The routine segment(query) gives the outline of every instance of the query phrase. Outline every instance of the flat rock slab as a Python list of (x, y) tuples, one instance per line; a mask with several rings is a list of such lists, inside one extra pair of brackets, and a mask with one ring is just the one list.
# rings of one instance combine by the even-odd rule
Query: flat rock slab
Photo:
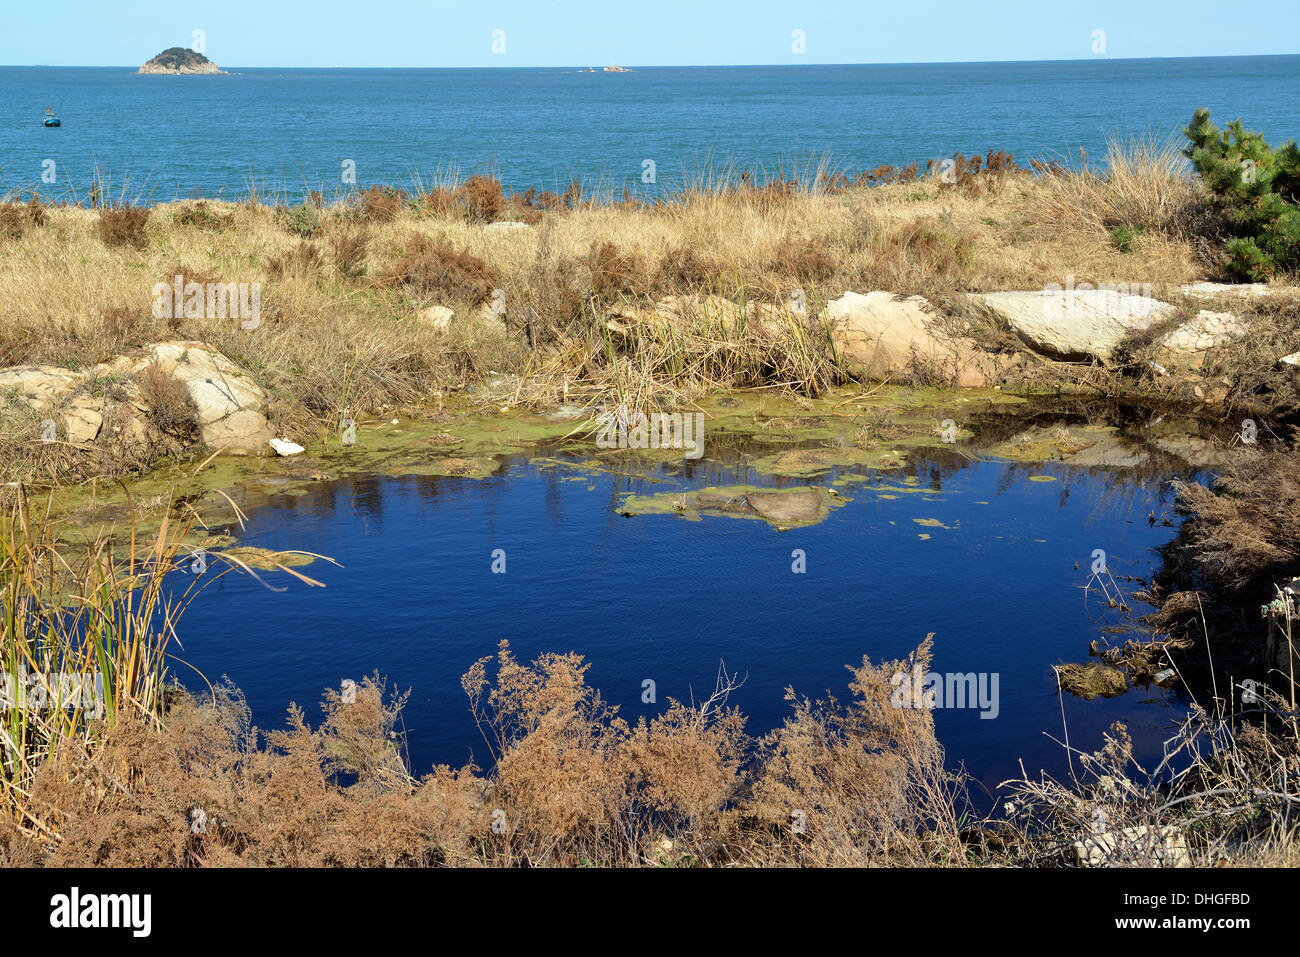
[(1178, 290), (1184, 295), (1216, 298), (1221, 297), (1246, 298), (1256, 298), (1276, 294), (1300, 296), (1300, 288), (1291, 286), (1271, 286), (1265, 283), (1252, 283), (1234, 284), (1202, 281), (1181, 286)]
[(1090, 357), (1108, 360), (1124, 340), (1149, 329), (1153, 323), (1172, 318), (1178, 313), (1173, 306), (1146, 296), (1105, 289), (1064, 289), (980, 294), (976, 296), (1023, 341), (1036, 352), (1061, 359), (1082, 359)]
[(927, 299), (920, 296), (903, 296), (881, 290), (863, 294), (850, 291), (828, 303), (823, 316), (830, 323), (835, 344), (842, 361), (851, 371), (877, 381), (906, 381), (917, 378), (965, 387), (984, 387), (992, 384), (1005, 363), (967, 341), (946, 335), (937, 325), (938, 318)]

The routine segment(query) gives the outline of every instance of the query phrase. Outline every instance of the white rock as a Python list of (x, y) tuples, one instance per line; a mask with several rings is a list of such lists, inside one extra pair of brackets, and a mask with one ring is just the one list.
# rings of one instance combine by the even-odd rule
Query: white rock
[(1145, 296), (1108, 289), (1049, 289), (1038, 291), (990, 293), (977, 296), (1031, 348), (1044, 354), (1067, 359), (1092, 356), (1108, 360), (1123, 340), (1148, 329), (1155, 322), (1172, 317), (1176, 312), (1173, 306)]
[(76, 444), (90, 444), (98, 435), (103, 424), (102, 405), (98, 400), (86, 395), (79, 395), (70, 402), (64, 414), (64, 422), (69, 442)]
[(79, 376), (70, 370), (51, 366), (16, 366), (0, 369), (0, 400), (10, 394), (25, 402), (37, 411), (45, 411), (77, 387)]
[(989, 385), (1002, 363), (968, 342), (947, 336), (936, 325), (937, 317), (928, 301), (920, 296), (903, 296), (877, 290), (865, 295), (850, 291), (828, 303), (823, 316), (831, 325), (831, 332), (842, 361), (851, 369), (875, 380), (904, 380), (921, 373), (963, 387), (983, 387)]
[(286, 439), (272, 438), (268, 442), (278, 455), (285, 456), (289, 456), (301, 453), (305, 451), (304, 447)]
[(1073, 846), (1078, 863), (1084, 866), (1154, 866), (1182, 868), (1192, 866), (1185, 839), (1176, 827), (1168, 824), (1156, 830), (1141, 825), (1116, 831), (1109, 831), (1075, 842)]
[(1165, 335), (1158, 342), (1160, 357), (1165, 364), (1176, 366), (1198, 367), (1202, 364), (1207, 351), (1242, 335), (1246, 330), (1245, 326), (1234, 314), (1201, 310), (1196, 316)]
[(441, 305), (434, 305), (420, 310), (417, 317), (423, 322), (438, 330), (444, 330), (448, 328), (453, 317), (454, 313), (452, 309)]
[(1208, 297), (1215, 297), (1228, 296), (1242, 298), (1251, 298), (1269, 294), (1270, 288), (1266, 283), (1255, 283), (1235, 284), (1201, 281), (1181, 286), (1179, 291), (1184, 295)]

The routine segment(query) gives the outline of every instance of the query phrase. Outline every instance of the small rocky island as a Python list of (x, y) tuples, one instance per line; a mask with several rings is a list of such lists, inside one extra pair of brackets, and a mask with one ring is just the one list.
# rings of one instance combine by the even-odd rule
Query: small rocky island
[(192, 49), (181, 47), (172, 47), (155, 56), (140, 67), (137, 73), (144, 74), (216, 74), (227, 75), (218, 66), (204, 55)]

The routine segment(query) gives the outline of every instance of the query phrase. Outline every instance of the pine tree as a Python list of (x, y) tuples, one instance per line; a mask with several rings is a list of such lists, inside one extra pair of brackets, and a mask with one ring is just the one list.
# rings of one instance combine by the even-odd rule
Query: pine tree
[(1281, 271), (1300, 268), (1300, 168), (1300, 150), (1293, 139), (1277, 150), (1272, 148), (1258, 132), (1245, 130), (1239, 118), (1221, 132), (1211, 121), (1209, 109), (1198, 108), (1184, 133), (1192, 144), (1184, 151), (1219, 205), (1230, 212), (1236, 236), (1228, 243), (1232, 272), (1239, 277), (1259, 282)]

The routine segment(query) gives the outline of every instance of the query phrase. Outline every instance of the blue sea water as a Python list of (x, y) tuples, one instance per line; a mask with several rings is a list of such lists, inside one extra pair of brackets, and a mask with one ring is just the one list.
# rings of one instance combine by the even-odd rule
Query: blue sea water
[[(637, 68), (622, 75), (562, 69), (244, 69), (223, 63), (231, 76), (141, 76), (131, 68), (0, 67), (0, 192), (39, 187), (44, 195), (86, 194), (96, 165), (133, 201), (163, 201), (185, 196), (239, 196), (254, 182), (259, 190), (294, 198), (307, 189), (344, 192), (343, 163), (354, 160), (357, 183), (407, 185), (438, 170), (495, 171), (509, 188), (563, 190), (571, 179), (644, 194), (675, 185), (709, 167), (792, 172), (828, 156), (834, 169), (856, 170), (994, 149), (1011, 151), (1022, 163), (1033, 157), (1078, 161), (1080, 147), (1095, 161), (1103, 158), (1108, 135), (1177, 136), (1197, 106), (1209, 107), (1220, 124), (1238, 117), (1276, 142), (1300, 134), (1300, 56), (940, 64)], [(44, 129), (40, 119), (46, 105), (62, 117), (62, 128)], [(655, 163), (656, 183), (643, 183), (646, 159)], [(52, 159), (55, 183), (41, 183)]]

